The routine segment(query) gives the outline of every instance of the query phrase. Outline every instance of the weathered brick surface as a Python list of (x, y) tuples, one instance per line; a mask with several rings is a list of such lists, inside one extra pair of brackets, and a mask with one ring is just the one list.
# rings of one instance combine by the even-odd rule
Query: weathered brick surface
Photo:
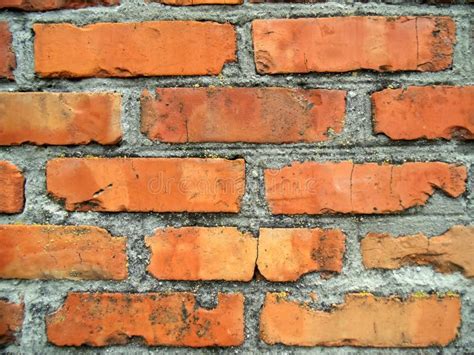
[(343, 72), (364, 69), (379, 71), (440, 71), (450, 67), (455, 39), (455, 23), (449, 17), (372, 17), (307, 18), (299, 19), (274, 19), (254, 20), (252, 26), (256, 67), (258, 72), (264, 74), (324, 72)]
[(235, 142), (268, 143), (313, 142), (328, 140), (328, 132), (341, 133), (344, 124), (345, 108), (345, 92), (338, 90), (310, 90), (279, 88), (158, 88), (153, 95), (146, 90), (142, 96), (142, 130), (150, 139), (166, 142), (182, 143), (191, 142)]
[(24, 308), (23, 304), (17, 304), (8, 302), (0, 299), (0, 346), (9, 344), (15, 342), (16, 338), (16, 334), (21, 328), (23, 321)]
[(121, 99), (119, 94), (85, 93), (0, 93), (0, 145), (15, 145), (24, 143), (60, 145), (74, 145), (95, 142), (102, 144), (114, 144), (120, 141), (121, 137), (120, 112)]
[(79, 27), (67, 23), (53, 24), (35, 24), (33, 28), (35, 32), (35, 69), (38, 75), (45, 77), (122, 77), (172, 75), (213, 75), (220, 73), (224, 64), (235, 60), (236, 42), (236, 34), (232, 25), (209, 22), (181, 21), (159, 21), (157, 22), (127, 23), (100, 23)]
[(437, 187), (453, 198), (460, 196), (465, 190), (467, 173), (466, 167), (446, 163), (436, 162), (407, 163), (399, 165), (369, 163), (357, 164), (348, 161), (337, 163), (330, 162), (324, 163), (310, 162), (294, 163), (290, 166), (279, 169), (266, 169), (265, 174), (266, 197), (272, 214), (314, 214), (337, 213), (379, 214), (402, 211), (415, 206), (424, 205)]
[(28, 11), (43, 11), (61, 9), (74, 9), (92, 6), (105, 6), (118, 5), (120, 2), (120, 0), (3, 0), (0, 4), (0, 9), (8, 8), (9, 9), (16, 9)]
[(269, 344), (275, 344), (280, 343), (288, 345), (313, 346), (344, 346), (397, 347), (416, 347), (445, 346), (455, 339), (461, 320), (461, 304), (459, 296), (453, 296), (441, 298), (437, 296), (417, 297), (413, 296), (405, 300), (394, 297), (377, 297), (370, 294), (351, 294), (347, 295), (343, 304), (334, 306), (330, 311), (313, 310), (306, 304), (288, 300), (280, 294), (270, 293), (266, 297), (260, 320), (260, 335), (263, 341)]
[(13, 71), (16, 67), (16, 62), (15, 55), (12, 49), (12, 35), (9, 29), (9, 26), (7, 22), (0, 22), (0, 78), (14, 79)]
[(340, 230), (307, 229), (277, 228), (262, 228), (259, 235), (258, 258), (257, 264), (259, 272), (269, 281), (295, 281), (301, 276), (309, 272), (319, 271), (322, 272), (341, 272), (345, 245), (345, 236)]
[(24, 186), (25, 180), (19, 169), (11, 163), (6, 161), (0, 161), (0, 213), (18, 213), (23, 210), (24, 202)]
[(457, 87), (449, 86), (429, 86), (425, 87), (409, 87), (405, 89), (388, 89), (374, 93), (372, 99), (374, 114), (374, 133), (382, 133), (395, 140), (410, 140), (423, 138), (430, 139), (442, 138), (447, 139), (455, 138), (468, 139), (474, 139), (474, 86)]
[(83, 280), (122, 280), (127, 278), (126, 240), (122, 237), (113, 237), (102, 228), (83, 226), (17, 225), (0, 225), (0, 279), (60, 279)]
[(243, 160), (208, 159), (188, 158), (181, 159), (177, 158), (59, 158), (47, 162), (47, 190), (54, 198), (64, 200), (66, 209), (72, 211), (103, 211), (116, 212), (123, 211), (146, 212), (239, 212), (240, 202), (245, 189), (245, 164)]
[(411, 236), (407, 236), (395, 237), (389, 234), (381, 233), (369, 233), (361, 242), (361, 251), (365, 268), (397, 269), (407, 265), (432, 265), (437, 271), (445, 273), (450, 273), (458, 271), (462, 272), (466, 277), (474, 277), (474, 226), (455, 226), (442, 235), (429, 238), (421, 233)]
[(217, 307), (213, 309), (202, 309), (196, 303), (195, 296), (190, 293), (159, 293), (137, 294), (101, 293), (90, 294), (84, 293), (70, 293), (62, 307), (55, 313), (47, 317), (47, 335), (50, 342), (59, 346), (77, 346), (81, 345), (100, 346), (129, 343), (131, 337), (141, 337), (147, 345), (164, 345), (198, 347), (211, 346), (220, 346), (224, 347), (240, 345), (244, 340), (244, 297), (240, 294), (219, 294)]
[(250, 281), (253, 277), (257, 255), (257, 240), (251, 234), (239, 232), (236, 228), (225, 227), (221, 228), (186, 227), (182, 228), (174, 228), (160, 229), (155, 232), (154, 236), (146, 238), (146, 243), (152, 254), (148, 271), (158, 279), (173, 280), (216, 280), (239, 281)]

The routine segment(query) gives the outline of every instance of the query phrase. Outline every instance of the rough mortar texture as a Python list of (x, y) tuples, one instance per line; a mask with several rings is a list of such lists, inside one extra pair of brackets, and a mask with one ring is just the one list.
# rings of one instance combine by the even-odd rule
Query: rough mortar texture
[[(441, 352), (439, 348), (396, 350), (392, 349), (308, 348), (269, 346), (259, 339), (258, 319), (266, 292), (289, 292), (292, 299), (308, 301), (310, 291), (319, 294), (314, 306), (327, 308), (333, 303), (341, 303), (346, 292), (367, 291), (381, 296), (395, 294), (406, 296), (414, 292), (454, 292), (462, 295), (462, 323), (458, 339), (443, 349), (444, 354), (466, 353), (474, 349), (474, 283), (459, 273), (448, 275), (437, 273), (430, 267), (406, 267), (399, 270), (364, 270), (358, 243), (368, 232), (385, 232), (397, 235), (420, 233), (430, 236), (442, 234), (454, 224), (473, 224), (474, 208), (473, 180), (474, 143), (454, 141), (414, 142), (393, 142), (383, 135), (373, 135), (370, 93), (389, 87), (397, 88), (412, 85), (473, 85), (473, 5), (432, 6), (415, 2), (392, 1), (397, 5), (378, 2), (366, 3), (343, 1), (314, 4), (251, 4), (247, 2), (240, 6), (171, 7), (142, 0), (122, 0), (121, 6), (31, 13), (11, 11), (0, 11), (0, 20), (8, 21), (13, 34), (13, 46), (17, 57), (16, 82), (0, 81), (0, 91), (112, 91), (122, 94), (124, 139), (120, 145), (108, 147), (94, 145), (75, 147), (42, 147), (36, 146), (4, 147), (0, 148), (0, 159), (11, 161), (24, 171), (26, 179), (26, 204), (23, 213), (16, 215), (0, 215), (0, 224), (30, 224), (91, 225), (105, 228), (113, 235), (127, 237), (130, 277), (125, 281), (0, 281), (0, 298), (25, 302), (25, 320), (19, 343), (0, 350), (9, 353), (65, 354), (122, 353), (141, 354), (165, 351), (175, 353), (211, 353), (216, 352), (243, 353), (312, 353), (433, 354)], [(456, 23), (457, 35), (453, 68), (435, 73), (376, 73), (368, 71), (353, 73), (261, 76), (256, 73), (251, 40), (251, 20), (266, 18), (329, 17), (347, 15), (431, 15), (451, 16)], [(143, 89), (153, 92), (156, 87), (195, 86), (270, 86), (339, 89), (348, 90), (346, 123), (343, 133), (332, 140), (315, 144), (264, 145), (246, 144), (197, 144), (175, 145), (152, 142), (140, 133), (140, 95)], [(221, 76), (65, 80), (61, 79), (39, 79), (34, 73), (32, 24), (37, 23), (71, 22), (78, 25), (100, 22), (137, 22), (161, 19), (227, 21), (237, 26), (238, 63), (227, 64)], [(154, 157), (210, 157), (245, 158), (247, 174), (246, 192), (240, 214), (198, 214), (68, 212), (46, 194), (45, 169), (47, 160), (61, 156)], [(226, 349), (149, 348), (137, 340), (126, 346), (115, 346), (102, 349), (83, 348), (58, 348), (48, 343), (45, 330), (45, 316), (58, 309), (69, 291), (143, 292), (188, 291), (197, 293), (200, 305), (211, 307), (217, 302), (217, 292), (242, 292), (245, 297), (245, 343), (242, 347)], [(341, 274), (325, 280), (317, 273), (310, 273), (292, 283), (273, 283), (255, 279), (250, 282), (190, 282), (158, 281), (145, 271), (151, 254), (144, 241), (159, 227), (178, 227), (183, 226), (232, 226), (258, 235), (259, 227), (316, 227), (341, 229), (347, 236), (343, 269)], [(422, 207), (391, 215), (355, 216), (346, 215), (324, 216), (272, 216), (264, 199), (263, 169), (286, 166), (292, 161), (343, 161), (344, 160), (399, 163), (407, 161), (440, 161), (465, 164), (469, 170), (467, 190), (461, 199), (452, 199), (438, 192)]]

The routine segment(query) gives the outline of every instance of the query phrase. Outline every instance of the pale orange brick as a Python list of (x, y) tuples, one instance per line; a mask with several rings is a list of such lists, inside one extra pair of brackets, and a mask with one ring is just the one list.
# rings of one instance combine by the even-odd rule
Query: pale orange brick
[(239, 232), (237, 228), (223, 227), (208, 228), (204, 227), (184, 227), (182, 228), (169, 228), (157, 230), (154, 236), (146, 238), (146, 244), (151, 250), (151, 257), (148, 271), (158, 279), (173, 280), (216, 280), (239, 281), (250, 281), (253, 277), (257, 255), (257, 239), (246, 233)]
[(59, 158), (47, 162), (47, 190), (56, 199), (65, 200), (66, 210), (117, 212), (121, 211), (140, 212), (236, 212), (240, 211), (240, 202), (245, 190), (245, 164), (243, 159), (234, 160), (187, 158)]
[(195, 347), (218, 346), (224, 347), (241, 345), (244, 340), (244, 297), (240, 294), (218, 294), (218, 306), (213, 309), (203, 309), (198, 306), (194, 295), (190, 293), (157, 293), (135, 294), (105, 293), (70, 293), (62, 307), (55, 313), (47, 317), (47, 335), (50, 342), (59, 346), (103, 346), (128, 343), (132, 337), (141, 337), (146, 344), (151, 346), (162, 345)]
[(257, 263), (259, 271), (268, 281), (295, 281), (301, 276), (309, 272), (319, 271), (322, 272), (341, 272), (345, 247), (345, 236), (340, 230), (330, 229), (332, 230), (293, 228), (261, 228), (259, 233), (258, 258)]
[(14, 165), (6, 161), (0, 161), (0, 213), (6, 213), (10, 214), (22, 212), (24, 205), (24, 188), (25, 180), (20, 170)]
[(186, 21), (158, 21), (156, 22), (124, 23), (98, 23), (80, 27), (68, 23), (48, 24), (35, 24), (33, 28), (35, 32), (35, 70), (40, 77), (125, 77), (171, 75), (215, 75), (220, 73), (225, 63), (236, 61), (236, 34), (233, 25), (210, 22)]
[(322, 163), (312, 162), (294, 163), (290, 166), (279, 169), (266, 169), (265, 174), (266, 197), (272, 214), (316, 214), (339, 213), (380, 214), (402, 211), (415, 206), (424, 205), (437, 187), (452, 197), (457, 197), (464, 193), (466, 187), (467, 171), (464, 166), (439, 162), (416, 162), (397, 165), (369, 163), (355, 164), (349, 161), (337, 163), (330, 162)]
[(20, 93), (0, 93), (0, 120), (2, 127), (0, 134), (0, 145), (15, 145), (25, 143), (59, 145), (75, 145), (96, 142), (100, 144), (115, 144), (121, 140), (120, 110), (121, 100), (120, 95), (103, 93)]
[(344, 72), (365, 69), (390, 72), (406, 70), (419, 71), (439, 71), (449, 68), (452, 62), (453, 49), (455, 41), (455, 23), (450, 17), (353, 17), (283, 19), (269, 19), (255, 20), (252, 25), (255, 61), (258, 72), (264, 74), (324, 72)]
[(452, 273), (458, 271), (462, 272), (466, 277), (474, 277), (474, 226), (454, 226), (445, 233), (439, 236), (429, 238), (421, 233), (416, 235), (408, 236), (395, 237), (389, 234), (381, 233), (369, 233), (361, 242), (361, 250), (364, 266), (368, 268), (397, 269), (407, 265), (432, 265), (437, 271), (445, 273)]
[(122, 280), (127, 278), (126, 238), (121, 237), (112, 237), (108, 232), (101, 228), (85, 226), (18, 225), (0, 225), (0, 278), (7, 279), (60, 279), (83, 280)]
[(305, 346), (349, 346), (372, 347), (418, 347), (445, 346), (455, 339), (461, 322), (461, 302), (459, 296), (440, 297), (436, 296), (418, 297), (413, 296), (405, 300), (395, 297), (377, 297), (370, 294), (350, 294), (346, 296), (344, 303), (333, 307), (330, 311), (313, 310), (306, 304), (288, 300), (284, 295), (269, 293), (266, 297), (260, 320), (260, 335), (263, 341), (269, 344), (279, 344)]

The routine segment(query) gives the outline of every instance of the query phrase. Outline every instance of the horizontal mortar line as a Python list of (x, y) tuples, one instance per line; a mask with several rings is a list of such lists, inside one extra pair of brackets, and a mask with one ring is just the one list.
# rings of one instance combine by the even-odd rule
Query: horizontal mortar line
[[(86, 154), (106, 158), (185, 158), (244, 158), (262, 160), (269, 156), (279, 161), (290, 161), (296, 158), (302, 158), (307, 159), (309, 155), (319, 161), (341, 161), (349, 157), (361, 162), (383, 162), (386, 156), (395, 156), (391, 161), (425, 161), (429, 155), (428, 161), (436, 161), (440, 159), (474, 159), (473, 143), (468, 143), (462, 146), (458, 145), (442, 145), (427, 147), (413, 145), (408, 146), (386, 145), (363, 146), (355, 144), (348, 147), (342, 146), (304, 146), (290, 146), (274, 145), (262, 147), (253, 145), (237, 146), (217, 146), (213, 145), (183, 146), (153, 146), (129, 145), (117, 147), (95, 146), (50, 146), (46, 148), (31, 146), (18, 146), (0, 147), (0, 157), (19, 157), (23, 155), (35, 156), (46, 160), (56, 158), (63, 154), (65, 158), (87, 158)], [(383, 158), (377, 157), (383, 154)], [(271, 161), (268, 165), (273, 165)]]
[(383, 16), (404, 16), (408, 15), (427, 16), (445, 15), (466, 17), (471, 15), (471, 5), (452, 5), (448, 7), (439, 7), (431, 5), (413, 4), (414, 5), (364, 4), (359, 3), (353, 4), (325, 3), (319, 4), (292, 4), (279, 3), (278, 7), (273, 4), (253, 4), (247, 3), (242, 5), (230, 6), (225, 6), (225, 12), (222, 11), (222, 7), (214, 5), (190, 7), (178, 7), (155, 4), (150, 4), (146, 6), (122, 7), (95, 7), (76, 10), (51, 11), (40, 13), (18, 13), (9, 11), (8, 14), (1, 14), (0, 18), (9, 18), (13, 20), (24, 20), (42, 22), (70, 21), (83, 25), (92, 22), (110, 19), (130, 22), (135, 21), (141, 22), (152, 20), (176, 20), (189, 18), (203, 21), (208, 20), (216, 20), (220, 22), (228, 20), (238, 20), (244, 23), (254, 19), (268, 18), (319, 17), (345, 16), (349, 15), (356, 16), (378, 15)]
[[(330, 88), (352, 90), (369, 89), (367, 90), (382, 89), (390, 85), (394, 88), (409, 85), (425, 86), (430, 85), (474, 85), (474, 81), (467, 79), (466, 73), (436, 72), (424, 73), (412, 72), (380, 73), (364, 71), (357, 71), (345, 73), (327, 73), (291, 74), (267, 76), (263, 75), (259, 77), (254, 73), (239, 72), (221, 77), (211, 76), (182, 76), (119, 78), (84, 78), (76, 80), (62, 79), (34, 79), (24, 83), (20, 82), (15, 83), (6, 81), (0, 82), (0, 89), (8, 90), (13, 89), (22, 90), (41, 89), (45, 87), (52, 91), (63, 89), (69, 90), (76, 89), (83, 91), (94, 90), (134, 89), (138, 91), (160, 87), (193, 87), (198, 84), (204, 87), (211, 85), (218, 87), (234, 86), (243, 87), (255, 87), (278, 86), (293, 88), (325, 87)], [(356, 78), (353, 73), (360, 73)]]
[[(398, 213), (379, 215), (347, 214), (319, 215), (275, 215), (267, 214), (263, 216), (256, 217), (251, 213), (247, 214), (243, 213), (235, 216), (229, 216), (225, 214), (215, 213), (180, 213), (136, 212), (118, 212), (114, 213), (106, 212), (87, 212), (68, 212), (67, 220), (63, 223), (87, 223), (91, 217), (103, 219), (100, 224), (113, 224), (115, 218), (119, 217), (123, 218), (132, 217), (138, 222), (128, 221), (126, 223), (139, 224), (145, 221), (152, 222), (155, 218), (157, 224), (164, 223), (176, 225), (189, 226), (198, 221), (204, 226), (224, 226), (230, 223), (237, 224), (241, 226), (252, 227), (257, 221), (260, 226), (286, 225), (293, 226), (310, 224), (314, 225), (321, 224), (346, 223), (353, 223), (357, 225), (371, 224), (386, 221), (387, 223), (413, 219), (418, 220), (427, 220), (441, 216), (451, 220), (468, 220), (472, 218), (466, 210), (462, 212), (449, 212), (445, 211), (438, 213), (434, 212), (412, 211), (408, 211), (404, 213)], [(27, 209), (23, 213), (13, 216), (8, 217), (0, 216), (0, 223), (7, 223), (10, 221), (20, 220), (25, 223), (30, 220), (35, 221), (37, 216), (33, 213), (37, 209)], [(183, 220), (191, 219), (188, 223), (182, 223)], [(419, 206), (418, 209), (423, 209), (423, 206)]]
[[(360, 269), (358, 273), (343, 274), (337, 275), (328, 280), (320, 279), (314, 280), (320, 273), (316, 272), (307, 274), (301, 279), (295, 282), (275, 282), (253, 279), (248, 282), (224, 281), (188, 281), (158, 280), (147, 274), (144, 281), (141, 274), (132, 274), (126, 281), (94, 280), (0, 280), (0, 296), (2, 292), (2, 287), (15, 288), (40, 286), (44, 288), (53, 287), (52, 294), (61, 295), (70, 292), (113, 292), (136, 293), (164, 292), (168, 291), (179, 292), (191, 292), (195, 294), (208, 294), (210, 288), (216, 292), (237, 292), (252, 296), (257, 291), (262, 296), (267, 292), (277, 292), (281, 290), (287, 290), (295, 294), (309, 294), (309, 291), (323, 288), (325, 293), (337, 289), (337, 295), (343, 295), (347, 293), (361, 291), (368, 287), (370, 292), (379, 295), (392, 295), (394, 291), (400, 292), (407, 289), (428, 290), (433, 290), (433, 282), (436, 282), (437, 288), (453, 288), (459, 290), (474, 290), (471, 281), (458, 274), (447, 275), (451, 279), (446, 279), (446, 274), (436, 274), (434, 279), (432, 273), (426, 274), (420, 271), (415, 279), (405, 279), (397, 283), (391, 283), (389, 288), (382, 290), (378, 285), (389, 275), (404, 273), (409, 269), (415, 269), (417, 265), (396, 270), (379, 271)], [(140, 263), (140, 269), (146, 269), (147, 263)], [(371, 283), (377, 285), (370, 287)], [(140, 291), (136, 290), (139, 285)]]

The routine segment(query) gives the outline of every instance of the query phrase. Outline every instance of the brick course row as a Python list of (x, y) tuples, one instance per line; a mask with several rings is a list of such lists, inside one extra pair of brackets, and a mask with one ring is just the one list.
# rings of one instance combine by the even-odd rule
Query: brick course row
[[(351, 17), (255, 20), (252, 24), (252, 30), (256, 69), (259, 74), (330, 72), (344, 72), (364, 69), (387, 72), (406, 71), (439, 71), (451, 68), (453, 57), (453, 47), (455, 43), (455, 23), (450, 17)], [(236, 32), (233, 25), (213, 22), (179, 21), (156, 21), (136, 23), (98, 23), (80, 27), (67, 23), (33, 25), (34, 34), (35, 71), (40, 77), (51, 78), (121, 77), (185, 75), (218, 75), (226, 63), (236, 62)], [(1, 23), (0, 48), (5, 53), (0, 64), (0, 74), (11, 79), (15, 63), (11, 48), (11, 36), (6, 23)], [(313, 41), (304, 40), (312, 35)]]
[[(214, 158), (59, 158), (48, 161), (46, 168), (47, 189), (52, 198), (63, 202), (67, 211), (138, 212), (219, 212), (239, 213), (245, 189), (245, 161), (241, 159), (230, 160)], [(370, 163), (357, 164), (350, 161), (340, 162), (300, 162), (278, 169), (265, 169), (265, 194), (271, 214), (332, 214), (336, 213), (373, 214), (385, 214), (403, 211), (416, 206), (423, 206), (438, 188), (454, 199), (459, 197), (466, 191), (467, 169), (461, 165), (438, 162), (415, 162), (398, 165)], [(13, 164), (3, 161), (0, 165), (0, 177), (4, 186), (1, 192), (0, 213), (19, 213), (23, 210), (25, 180), (21, 173)]]
[[(284, 88), (158, 88), (153, 94), (145, 90), (141, 98), (141, 130), (150, 140), (168, 143), (236, 142), (259, 143), (288, 143), (325, 141), (343, 132), (345, 118), (346, 92), (341, 90), (294, 89)], [(121, 98), (119, 94), (105, 93), (37, 93), (0, 93), (0, 114), (2, 118), (2, 129), (0, 133), (0, 145), (34, 144), (39, 145), (79, 145), (93, 143), (108, 145), (118, 144), (122, 139), (121, 117)], [(404, 89), (386, 89), (372, 94), (374, 133), (387, 135), (393, 140), (438, 139), (474, 139), (474, 124), (471, 114), (474, 109), (474, 86), (459, 87), (443, 86), (412, 87)]]
[[(252, 281), (255, 269), (268, 281), (277, 282), (295, 281), (309, 272), (320, 272), (325, 277), (342, 272), (346, 238), (342, 231), (335, 229), (261, 228), (258, 239), (233, 227), (184, 227), (158, 229), (153, 236), (145, 238), (145, 242), (151, 253), (148, 270), (151, 275), (160, 280), (200, 281), (205, 280)], [(126, 237), (113, 237), (103, 229), (89, 226), (43, 226), (0, 225), (0, 279), (58, 279), (81, 280), (125, 280), (128, 275)], [(474, 277), (474, 265), (471, 256), (474, 245), (474, 227), (455, 226), (443, 235), (428, 239), (424, 235), (395, 237), (385, 234), (370, 233), (360, 242), (363, 261), (365, 268), (394, 269), (409, 265), (432, 265), (438, 272), (449, 273), (461, 271), (467, 277)]]
[[(241, 345), (244, 341), (244, 298), (242, 294), (219, 294), (217, 307), (210, 309), (199, 308), (193, 293), (168, 293), (125, 294), (117, 293), (69, 293), (62, 307), (46, 317), (46, 329), (48, 340), (57, 346), (74, 346), (87, 345), (97, 347), (128, 343), (132, 337), (142, 338), (147, 345), (163, 345), (197, 347), (214, 346), (228, 347)], [(329, 346), (414, 347), (444, 346), (456, 338), (461, 319), (461, 304), (458, 295), (438, 296), (434, 295), (412, 296), (404, 300), (396, 297), (379, 297), (369, 294), (348, 294), (343, 304), (333, 306), (331, 311), (315, 310), (308, 304), (289, 300), (286, 293), (267, 293), (260, 317), (260, 337), (265, 343), (307, 346), (323, 345)], [(15, 332), (21, 327), (24, 306), (0, 301), (0, 344), (4, 344), (13, 339)]]

